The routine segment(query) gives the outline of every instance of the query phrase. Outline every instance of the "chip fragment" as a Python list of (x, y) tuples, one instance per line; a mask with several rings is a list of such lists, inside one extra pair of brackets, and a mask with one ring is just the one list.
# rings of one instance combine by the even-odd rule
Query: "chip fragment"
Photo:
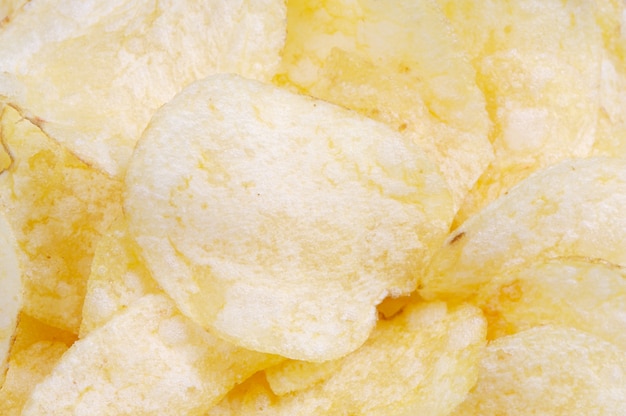
[(163, 295), (146, 295), (135, 302), (126, 310), (72, 345), (52, 371), (33, 391), (24, 407), (22, 415), (63, 414), (108, 415), (114, 414), (153, 415), (172, 414), (201, 415), (224, 396), (236, 383), (242, 381), (257, 371), (279, 362), (281, 358), (238, 348), (212, 336), (178, 312), (171, 301)]
[(621, 214), (626, 198), (626, 163), (623, 159), (598, 157), (584, 159), (568, 160), (535, 173), (457, 228), (444, 245), (435, 255), (421, 283), (420, 293), (426, 297), (464, 298), (470, 296), (479, 288), (508, 269), (519, 267), (544, 259), (572, 256), (600, 259), (619, 265), (626, 265), (626, 217)]
[[(317, 382), (277, 394), (272, 390), (276, 385), (278, 373), (274, 373), (269, 384), (259, 379), (234, 391), (223, 401), (209, 412), (208, 416), (249, 415), (421, 415), (445, 416), (463, 401), (477, 379), (478, 364), (485, 346), (486, 323), (478, 309), (468, 305), (449, 307), (443, 302), (418, 302), (410, 305), (392, 319), (380, 321), (369, 339), (361, 348), (337, 361), (332, 372)], [(296, 370), (291, 376), (296, 377), (306, 373), (307, 362), (295, 366), (287, 363), (279, 365), (283, 380), (277, 384), (283, 386), (290, 369)], [(308, 367), (315, 373), (321, 368), (328, 367), (326, 363), (308, 363)]]
[(489, 338), (494, 339), (541, 325), (554, 324), (572, 327), (592, 334), (626, 349), (626, 269), (600, 260), (566, 257), (540, 262), (516, 269), (506, 271), (495, 277), (475, 295), (472, 302), (484, 309), (489, 325)]
[(450, 414), (454, 416), (471, 415), (588, 415), (622, 415), (626, 404), (626, 356), (623, 349), (585, 332), (566, 327), (552, 326), (542, 326), (498, 339), (488, 345), (481, 366), (479, 381), (465, 402)]
[(12, 157), (11, 164), (0, 176), (0, 206), (13, 228), (19, 247), (20, 262), (23, 269), (24, 309), (26, 313), (52, 326), (77, 333), (80, 325), (82, 304), (95, 245), (111, 222), (121, 213), (122, 182), (107, 175), (86, 164), (57, 143), (11, 106), (5, 106), (0, 117), (1, 143)]
[(279, 88), (233, 75), (219, 75), (193, 84), (157, 112), (135, 151), (126, 178), (125, 210), (131, 232), (141, 248), (152, 275), (188, 316), (223, 337), (250, 349), (280, 354), (290, 358), (322, 361), (343, 356), (363, 343), (376, 322), (376, 305), (388, 295), (410, 294), (433, 249), (441, 244), (452, 219), (452, 205), (447, 186), (433, 164), (411, 143), (386, 126), (342, 108)]
[(234, 72), (250, 77), (268, 80), (274, 75), (285, 34), (285, 5), (283, 0), (215, 0), (198, 2), (190, 0), (137, 1), (113, 0), (104, 2), (95, 0), (31, 0), (26, 8), (16, 14), (10, 25), (0, 28), (0, 44), (3, 48), (0, 63), (0, 95), (23, 110), (28, 117), (40, 120), (39, 127), (86, 162), (114, 176), (122, 176), (135, 143), (154, 111), (190, 82), (213, 73)]
[(357, 111), (389, 125), (420, 145), (441, 171), (449, 186), (456, 208), (460, 205), (466, 194), (493, 158), (492, 149), (488, 136), (490, 125), (483, 94), (476, 83), (476, 73), (444, 14), (434, 0), (395, 0), (391, 2), (381, 2), (369, 0), (347, 1), (295, 0), (288, 3), (288, 32), (280, 70), (276, 82)]
[(10, 226), (0, 210), (0, 386), (2, 385), (5, 375), (7, 359), (9, 354), (9, 350), (17, 324), (18, 314), (21, 308), (23, 300), (21, 271), (17, 255), (18, 246)]

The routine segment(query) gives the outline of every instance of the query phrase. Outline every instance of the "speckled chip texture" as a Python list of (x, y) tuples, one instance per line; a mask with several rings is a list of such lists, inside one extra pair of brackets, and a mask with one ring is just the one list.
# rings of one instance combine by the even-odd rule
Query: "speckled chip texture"
[(623, 349), (589, 334), (572, 328), (553, 326), (542, 326), (495, 340), (488, 346), (481, 367), (479, 381), (465, 402), (451, 415), (455, 416), (472, 415), (591, 415), (622, 415), (624, 411), (624, 397), (626, 393), (626, 361)]
[[(446, 416), (463, 401), (471, 387), (476, 383), (480, 361), (485, 345), (486, 324), (479, 309), (468, 305), (452, 308), (447, 307), (444, 302), (421, 302), (410, 305), (392, 319), (380, 321), (372, 335), (360, 349), (334, 362), (334, 371), (318, 382), (294, 391), (280, 393), (274, 389), (275, 383), (268, 377), (269, 385), (257, 381), (253, 384), (245, 384), (234, 390), (218, 405), (208, 412), (208, 416), (255, 415), (279, 416), (298, 415), (412, 415)], [(300, 377), (303, 368), (313, 369), (321, 364), (305, 363), (291, 376)], [(288, 365), (285, 370), (295, 368)]]
[(471, 295), (475, 289), (488, 282), (504, 270), (542, 259), (566, 256), (597, 258), (620, 265), (626, 265), (626, 217), (622, 214), (626, 201), (626, 160), (614, 158), (597, 157), (593, 158), (569, 160), (545, 169), (532, 175), (509, 192), (472, 217), (449, 236), (445, 245), (434, 257), (422, 283), (422, 295), (429, 298), (437, 296), (464, 297)]
[(172, 0), (159, 1), (33, 0), (15, 16), (10, 25), (0, 29), (2, 56), (0, 60), (0, 95), (21, 108), (47, 133), (85, 161), (113, 175), (122, 174), (135, 143), (155, 110), (192, 81), (217, 72), (232, 72), (264, 80), (271, 79), (280, 60), (279, 54), (284, 42), (286, 23), (286, 8), (283, 0), (212, 0), (208, 1)]
[(164, 415), (202, 415), (237, 383), (263, 368), (276, 363), (280, 358), (239, 348), (212, 336), (178, 312), (169, 298), (163, 295), (145, 295), (120, 314), (72, 345), (52, 371), (33, 391), (23, 410), (22, 415)]
[(17, 252), (17, 243), (14, 238), (13, 233), (2, 212), (0, 212), (0, 384), (4, 381), (6, 367), (6, 363), (12, 338), (17, 324), (17, 318), (22, 302), (22, 293), (21, 274), (18, 261)]
[(141, 248), (152, 275), (185, 313), (220, 336), (251, 349), (279, 354), (290, 358), (321, 361), (343, 356), (363, 343), (376, 322), (375, 305), (388, 295), (410, 294), (431, 252), (442, 243), (453, 214), (450, 193), (435, 166), (416, 148), (388, 127), (337, 106), (234, 75), (219, 75), (193, 84), (157, 112), (135, 150), (126, 178), (125, 210), (129, 220), (129, 229)]

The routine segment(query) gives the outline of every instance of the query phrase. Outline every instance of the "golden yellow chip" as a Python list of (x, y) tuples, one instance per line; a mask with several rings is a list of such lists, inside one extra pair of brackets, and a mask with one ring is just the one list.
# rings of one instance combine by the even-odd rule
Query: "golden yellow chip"
[(93, 259), (83, 306), (80, 333), (81, 339), (94, 329), (103, 325), (115, 315), (130, 306), (134, 301), (147, 294), (163, 293), (150, 274), (139, 252), (139, 248), (129, 234), (125, 219), (122, 215), (112, 225), (98, 242)]
[(626, 266), (626, 217), (621, 215), (626, 199), (626, 160), (598, 157), (585, 159), (566, 161), (536, 173), (468, 220), (450, 235), (443, 247), (434, 257), (422, 282), (420, 293), (427, 298), (442, 297), (450, 299), (468, 297), (480, 287), (507, 270), (544, 259), (567, 256), (577, 256), (600, 259)]
[(23, 109), (30, 118), (36, 119), (43, 130), (85, 161), (115, 176), (122, 175), (135, 143), (154, 111), (190, 82), (213, 73), (234, 72), (251, 77), (268, 80), (272, 77), (279, 62), (279, 54), (285, 38), (285, 5), (283, 0), (183, 1), (140, 1), (112, 0), (104, 2), (89, 0), (34, 1), (14, 17), (13, 22), (0, 30), (2, 54), (0, 61), (0, 95)]
[(18, 262), (17, 243), (14, 237), (12, 229), (0, 211), (0, 386), (2, 385), (4, 378), (9, 350), (14, 334), (17, 323), (17, 317), (22, 305), (23, 299), (21, 275), (21, 270)]
[(492, 159), (492, 148), (487, 136), (490, 125), (483, 95), (476, 83), (476, 75), (443, 13), (434, 0), (417, 1), (399, 0), (390, 3), (368, 0), (331, 2), (320, 0), (298, 0), (289, 2), (287, 39), (280, 73), (276, 82), (289, 86), (294, 85), (307, 93), (358, 111), (392, 126), (420, 145), (438, 166), (450, 187), (456, 208)]
[(561, 258), (502, 273), (483, 288), (476, 294), (475, 303), (485, 311), (489, 324), (489, 338), (495, 338), (528, 329), (534, 326), (553, 324), (568, 326), (588, 332), (626, 349), (626, 323), (623, 318), (626, 314), (626, 272), (623, 268), (600, 261), (593, 261), (576, 258)]
[(24, 408), (22, 415), (64, 414), (115, 415), (122, 414), (161, 415), (165, 413), (181, 415), (202, 414), (221, 399), (235, 384), (244, 380), (257, 371), (279, 362), (282, 358), (241, 349), (213, 337), (179, 313), (169, 299), (162, 295), (146, 295), (135, 302), (127, 309), (71, 346), (52, 371), (33, 391)]
[(482, 361), (479, 381), (465, 402), (450, 415), (456, 416), (475, 415), (619, 415), (623, 413), (626, 394), (626, 356), (624, 350), (595, 336), (571, 328), (554, 326), (543, 326), (498, 339), (490, 343)]
[(472, 0), (438, 0), (466, 48), (477, 74), (478, 83), (485, 95), (490, 116), (494, 124), (491, 135), (495, 156), (494, 162), (482, 176), (468, 197), (455, 223), (459, 224), (534, 171), (570, 157), (588, 156), (594, 143), (599, 110), (600, 63), (602, 58), (602, 33), (595, 19), (597, 7), (594, 1), (565, 2), (549, 0), (490, 0), (476, 3)]
[(77, 338), (74, 334), (46, 325), (23, 313), (19, 317), (19, 321), (11, 348), (5, 382), (0, 384), (0, 414), (4, 416), (17, 416), (21, 415), (22, 408), (34, 387), (50, 373), (58, 361)]
[[(277, 372), (271, 378), (268, 386), (259, 380), (245, 389), (237, 389), (207, 415), (213, 416), (224, 415), (402, 415), (446, 415), (462, 402), (478, 377), (478, 365), (485, 343), (486, 324), (479, 310), (468, 305), (450, 309), (442, 302), (412, 304), (391, 320), (381, 320), (369, 340), (358, 350), (338, 360), (336, 370), (314, 384), (304, 385), (278, 396), (271, 391), (277, 381), (281, 384), (290, 375), (282, 371), (283, 380), (276, 380)], [(304, 363), (300, 366), (289, 365), (281, 366), (284, 371), (295, 370), (294, 377), (300, 377), (308, 366)], [(320, 364), (311, 364), (309, 368), (315, 372), (320, 369)]]
[(432, 250), (442, 243), (452, 218), (452, 202), (445, 183), (433, 164), (419, 150), (387, 126), (337, 106), (234, 75), (220, 75), (193, 84), (156, 113), (134, 153), (126, 178), (127, 188), (125, 206), (131, 232), (141, 247), (152, 275), (188, 316), (226, 339), (244, 347), (302, 360), (321, 361), (337, 358), (357, 348), (367, 338), (376, 321), (376, 305), (388, 295), (410, 294)]
[(24, 310), (30, 315), (50, 325), (77, 333), (79, 328), (85, 287), (96, 242), (108, 226), (121, 211), (121, 199), (122, 183), (94, 169), (71, 154), (10, 106), (5, 106), (0, 119), (1, 142), (13, 157), (10, 167), (0, 175), (0, 204), (13, 228), (19, 245), (20, 262), (23, 268), (24, 300)]

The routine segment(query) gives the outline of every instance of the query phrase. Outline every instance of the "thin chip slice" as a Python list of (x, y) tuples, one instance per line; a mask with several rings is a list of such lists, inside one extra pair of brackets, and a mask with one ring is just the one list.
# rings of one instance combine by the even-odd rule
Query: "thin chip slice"
[(289, 2), (288, 17), (288, 31), (283, 61), (277, 82), (296, 86), (307, 93), (358, 111), (370, 117), (387, 123), (419, 144), (438, 166), (446, 179), (457, 207), (493, 157), (488, 135), (490, 126), (483, 95), (476, 83), (476, 74), (443, 13), (434, 0), (417, 1), (401, 0), (382, 2), (369, 0), (347, 1), (298, 0)]
[(620, 265), (626, 265), (626, 216), (620, 215), (626, 202), (626, 161), (621, 159), (599, 157), (566, 161), (534, 174), (467, 221), (454, 232), (433, 259), (423, 280), (421, 294), (427, 298), (439, 297), (468, 297), (481, 286), (507, 270), (544, 259), (557, 257), (574, 256), (601, 259)]
[(93, 259), (83, 306), (81, 325), (79, 334), (81, 338), (85, 337), (88, 333), (109, 321), (113, 316), (129, 307), (133, 302), (147, 294), (158, 294), (162, 292), (148, 270), (139, 252), (139, 248), (128, 232), (126, 220), (122, 215), (111, 226), (97, 244)]
[(596, 6), (594, 1), (531, 0), (490, 0), (477, 3), (472, 0), (438, 0), (466, 48), (476, 70), (478, 83), (486, 97), (488, 110), (493, 123), (491, 138), (495, 155), (495, 160), (473, 189), (455, 221), (457, 226), (534, 171), (571, 157), (584, 157), (590, 154), (594, 143), (599, 109), (600, 64), (602, 57), (602, 34), (595, 18)]
[(626, 349), (626, 269), (600, 261), (593, 261), (576, 258), (562, 258), (543, 262), (519, 269), (508, 271), (491, 282), (477, 293), (474, 303), (478, 305), (485, 311), (489, 324), (489, 337), (492, 339), (542, 325), (555, 324), (572, 327), (588, 332)]
[(137, 415), (161, 415), (165, 413), (180, 415), (201, 415), (224, 396), (235, 384), (246, 379), (257, 371), (279, 362), (281, 358), (238, 348), (213, 337), (179, 313), (169, 299), (162, 295), (146, 295), (122, 313), (74, 344), (63, 356), (50, 375), (35, 388), (24, 407), (22, 415), (65, 414), (102, 415), (132, 414)]
[(125, 206), (130, 228), (155, 279), (177, 303), (181, 310), (200, 324), (239, 345), (296, 359), (323, 361), (342, 356), (364, 343), (376, 321), (376, 305), (389, 294), (396, 296), (414, 291), (418, 275), (433, 251), (447, 234), (452, 215), (451, 199), (443, 178), (420, 150), (385, 125), (328, 103), (233, 75), (219, 75), (193, 84), (157, 112), (137, 147), (128, 170)]
[(470, 415), (483, 415), (487, 416), (506, 415), (512, 416), (519, 415), (622, 415), (626, 404), (626, 356), (623, 350), (608, 342), (584, 332), (570, 328), (554, 326), (543, 326), (498, 339), (489, 344), (481, 366), (479, 381), (465, 402), (451, 414), (455, 416)]
[(9, 350), (17, 324), (17, 317), (22, 305), (23, 300), (21, 274), (17, 251), (18, 247), (11, 228), (0, 210), (0, 387), (4, 379)]
[(6, 378), (0, 389), (0, 414), (4, 416), (20, 416), (23, 407), (35, 386), (49, 374), (61, 357), (76, 340), (76, 335), (47, 325), (27, 315), (20, 314), (14, 341), (11, 348)]
[[(338, 368), (326, 378), (307, 388), (278, 396), (272, 393), (273, 384), (265, 385), (258, 381), (246, 389), (237, 389), (215, 408), (208, 415), (391, 415), (446, 415), (462, 402), (477, 379), (478, 363), (481, 357), (485, 343), (486, 324), (479, 310), (468, 305), (450, 309), (442, 302), (412, 304), (391, 320), (380, 321), (371, 338), (359, 349), (338, 361)], [(295, 368), (298, 376), (303, 368)]]
[(1, 57), (0, 62), (0, 94), (19, 107), (47, 133), (85, 161), (115, 176), (122, 175), (135, 143), (154, 111), (189, 83), (210, 74), (222, 72), (235, 72), (251, 77), (267, 80), (272, 77), (279, 62), (279, 53), (284, 43), (286, 20), (286, 8), (283, 0), (214, 0), (198, 2), (191, 0), (136, 1), (112, 0), (104, 2), (95, 0), (31, 0), (27, 8), (18, 13), (10, 24), (0, 30)]
[(12, 162), (7, 170), (0, 174), (0, 204), (13, 228), (19, 247), (20, 262), (23, 269), (24, 299), (24, 310), (30, 315), (50, 325), (73, 332), (78, 333), (85, 288), (96, 243), (108, 226), (121, 212), (122, 181), (112, 178), (84, 163), (46, 135), (11, 106), (5, 106), (0, 119), (1, 141), (12, 157)]

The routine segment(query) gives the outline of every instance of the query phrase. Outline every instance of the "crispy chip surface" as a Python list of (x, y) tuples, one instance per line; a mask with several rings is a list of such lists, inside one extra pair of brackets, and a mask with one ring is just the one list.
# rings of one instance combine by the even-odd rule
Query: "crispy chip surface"
[(19, 322), (15, 332), (14, 342), (11, 347), (6, 378), (0, 388), (0, 414), (4, 416), (19, 416), (25, 403), (36, 385), (50, 373), (61, 357), (76, 340), (76, 335), (47, 325), (23, 313), (19, 317)]
[(17, 319), (23, 300), (21, 275), (21, 271), (18, 260), (17, 247), (17, 243), (13, 234), (13, 231), (0, 210), (0, 385), (2, 385), (6, 369), (6, 364), (10, 346), (12, 341), (17, 323)]
[(19, 246), (20, 261), (23, 268), (24, 308), (28, 314), (52, 326), (78, 333), (85, 289), (95, 245), (108, 226), (121, 212), (122, 181), (112, 178), (84, 163), (49, 137), (12, 107), (6, 105), (0, 119), (1, 136), (0, 140), (11, 156), (12, 162), (6, 171), (0, 174), (0, 208), (4, 210), (14, 230)]
[(146, 295), (138, 300), (130, 307), (74, 344), (62, 358), (50, 375), (35, 388), (24, 408), (22, 415), (63, 414), (108, 415), (115, 414), (152, 415), (172, 414), (201, 415), (224, 396), (234, 385), (261, 369), (279, 362), (281, 358), (241, 349), (213, 337), (178, 312), (171, 301), (163, 295)]
[(367, 0), (347, 1), (297, 0), (289, 2), (287, 40), (277, 81), (282, 84), (293, 86), (310, 94), (355, 110), (388, 124), (419, 144), (442, 172), (450, 188), (456, 208), (493, 157), (488, 135), (490, 125), (483, 95), (476, 83), (476, 74), (444, 14), (434, 0), (417, 1), (401, 0), (382, 2)]
[[(237, 389), (221, 403), (209, 412), (209, 416), (236, 415), (293, 415), (297, 414), (352, 415), (446, 415), (459, 404), (476, 381), (478, 364), (484, 346), (486, 324), (479, 310), (468, 305), (449, 309), (443, 302), (421, 303), (410, 305), (393, 319), (380, 321), (372, 335), (362, 347), (337, 361), (335, 371), (317, 382), (278, 396), (271, 390), (275, 385), (277, 373), (273, 375), (269, 385), (259, 380), (243, 389)], [(282, 369), (282, 377), (287, 378), (289, 369), (295, 370), (294, 377), (298, 377), (305, 372), (306, 364), (294, 366), (287, 363)], [(310, 367), (314, 372), (320, 368), (320, 364), (311, 363)]]
[(477, 81), (486, 98), (488, 111), (493, 124), (490, 138), (493, 144), (495, 159), (487, 171), (483, 174), (465, 202), (455, 223), (459, 224), (534, 171), (572, 157), (584, 157), (590, 154), (594, 143), (599, 111), (600, 64), (603, 52), (602, 32), (596, 21), (596, 1), (522, 0), (492, 0), (476, 3), (470, 0), (438, 0), (464, 45), (477, 72)]
[(565, 327), (543, 326), (498, 339), (489, 344), (482, 363), (479, 381), (467, 399), (452, 415), (564, 415), (621, 415), (624, 411), (624, 398), (626, 394), (626, 361), (623, 349), (584, 332)]
[(162, 291), (152, 277), (140, 253), (140, 249), (129, 234), (125, 217), (119, 216), (98, 242), (93, 259), (83, 306), (80, 333), (81, 338), (96, 328), (100, 327), (118, 313), (129, 307), (133, 302), (147, 294), (160, 294)]
[(443, 179), (422, 152), (386, 126), (336, 106), (231, 74), (208, 78), (189, 87), (156, 114), (133, 155), (126, 180), (127, 190), (125, 206), (131, 232), (141, 247), (153, 276), (187, 315), (229, 340), (251, 349), (276, 353), (292, 358), (320, 361), (340, 357), (364, 343), (376, 320), (376, 305), (388, 294), (410, 293), (431, 251), (440, 244), (452, 217), (452, 201)]
[(542, 259), (567, 256), (577, 256), (601, 259), (620, 265), (626, 265), (626, 217), (620, 214), (626, 201), (626, 162), (622, 159), (598, 157), (566, 161), (543, 170), (531, 176), (460, 226), (448, 239), (440, 251), (436, 253), (422, 282), (422, 295), (429, 297), (437, 296), (464, 297), (471, 295), (475, 290), (508, 268), (517, 267)]
[(489, 337), (493, 339), (541, 325), (554, 324), (568, 326), (588, 332), (626, 349), (626, 272), (623, 268), (606, 262), (577, 258), (559, 258), (504, 272), (491, 281), (475, 295), (475, 303), (485, 311), (489, 324)]
[(201, 2), (172, 0), (158, 1), (32, 0), (27, 8), (18, 13), (10, 24), (0, 30), (0, 44), (4, 50), (0, 62), (0, 93), (39, 121), (43, 130), (85, 161), (113, 175), (122, 175), (135, 143), (154, 111), (190, 82), (213, 73), (234, 72), (260, 79), (269, 79), (274, 74), (285, 35), (285, 6), (283, 0), (214, 0)]

